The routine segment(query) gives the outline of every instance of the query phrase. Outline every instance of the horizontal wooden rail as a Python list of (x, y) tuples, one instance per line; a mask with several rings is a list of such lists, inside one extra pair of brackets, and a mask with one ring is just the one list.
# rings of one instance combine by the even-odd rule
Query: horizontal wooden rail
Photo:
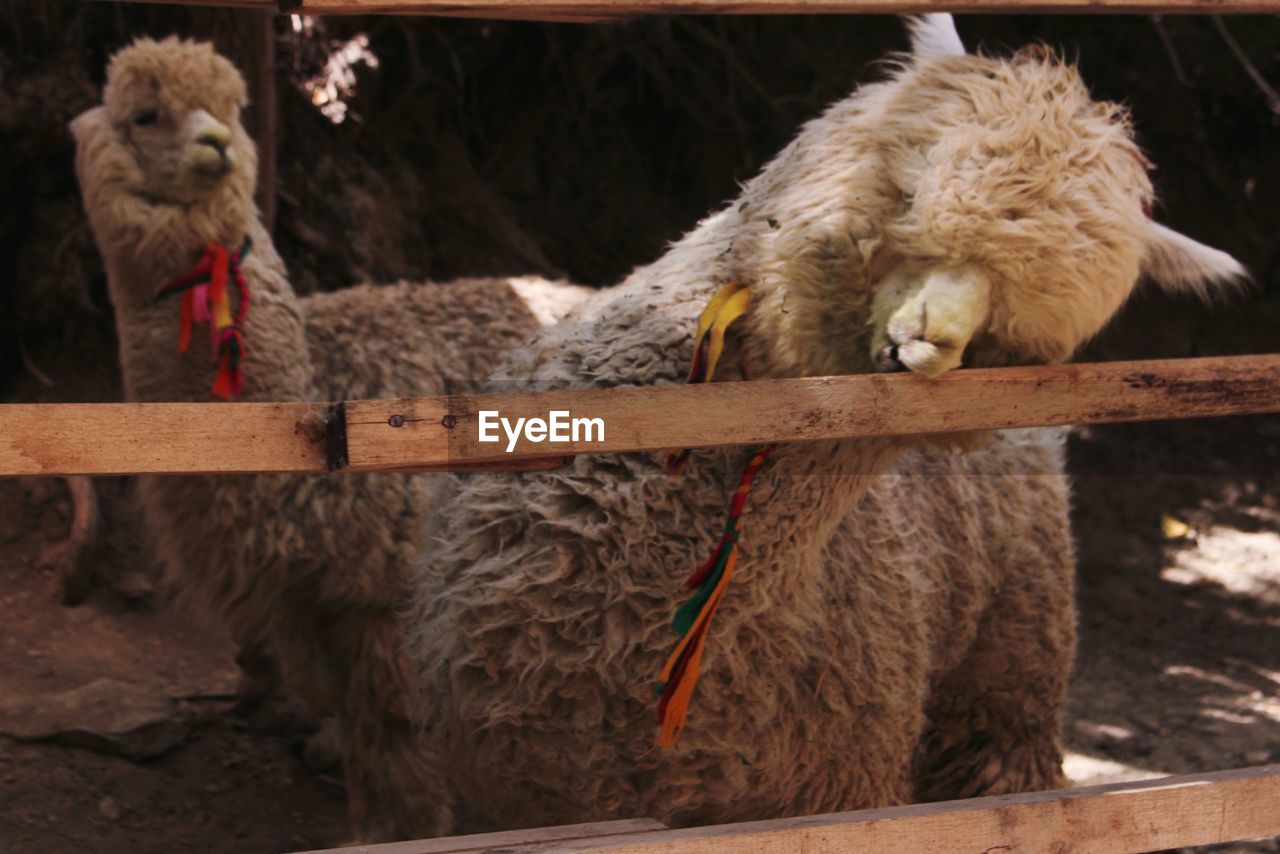
[(1125, 854), (1280, 836), (1280, 765), (1063, 790), (707, 827), (593, 835), (576, 828), (552, 828), (521, 832), (342, 848), (343, 854), (447, 854), (499, 848), (508, 854), (543, 852), (627, 852), (631, 854), (770, 854), (872, 852), (879, 854), (951, 854), (955, 852), (1089, 852), (1093, 854)]
[(711, 14), (886, 14), (929, 12), (984, 13), (1062, 13), (1079, 12), (1102, 13), (1239, 13), (1260, 14), (1280, 12), (1280, 0), (161, 0), (165, 2), (195, 5), (218, 5), (302, 14), (402, 14), (585, 23), (629, 18), (644, 15)]
[[(908, 373), (723, 383), (357, 401), (338, 404), (264, 403), (15, 404), (0, 406), (0, 475), (376, 471), (416, 471), (547, 468), (566, 455), (967, 431), (1039, 426), (1280, 412), (1280, 355), (963, 370), (932, 380)], [(582, 428), (577, 441), (553, 443), (521, 435), (508, 454), (506, 434), (494, 424), (495, 441), (479, 442), (483, 412), (494, 412), (512, 424), (562, 411), (574, 419), (596, 419), (602, 429)]]

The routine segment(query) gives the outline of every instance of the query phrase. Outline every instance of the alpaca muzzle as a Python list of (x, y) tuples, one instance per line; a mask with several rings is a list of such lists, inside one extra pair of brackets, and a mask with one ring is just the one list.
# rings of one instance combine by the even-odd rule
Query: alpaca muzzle
[(877, 370), (889, 372), (907, 370), (933, 377), (960, 366), (966, 347), (986, 324), (990, 314), (991, 287), (988, 277), (971, 268), (930, 271), (906, 291), (904, 299), (889, 316), (882, 336), (871, 355)]
[(191, 170), (202, 175), (215, 178), (220, 178), (230, 173), (237, 164), (236, 157), (231, 149), (232, 137), (232, 130), (203, 109), (193, 114), (189, 120), (192, 143), (188, 160)]

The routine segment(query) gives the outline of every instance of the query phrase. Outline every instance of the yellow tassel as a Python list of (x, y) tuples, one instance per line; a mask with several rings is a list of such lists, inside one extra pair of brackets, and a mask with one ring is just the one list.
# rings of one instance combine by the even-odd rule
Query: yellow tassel
[[(729, 326), (749, 309), (752, 295), (750, 290), (738, 284), (736, 290), (726, 298), (722, 306), (718, 309), (711, 325), (705, 376), (707, 381), (711, 380), (724, 347), (726, 333)], [(727, 288), (718, 292), (717, 297), (726, 292)]]
[[(700, 314), (694, 341), (694, 356), (687, 379), (689, 383), (711, 382), (725, 345), (725, 337), (729, 326), (749, 309), (752, 297), (750, 289), (739, 281), (733, 281), (718, 290)], [(690, 449), (669, 450), (665, 468), (668, 474), (676, 475), (682, 472), (690, 457)]]
[(721, 309), (728, 300), (735, 295), (747, 289), (745, 285), (735, 280), (720, 288), (704, 308), (700, 315), (695, 336), (695, 341), (700, 341), (713, 324)]

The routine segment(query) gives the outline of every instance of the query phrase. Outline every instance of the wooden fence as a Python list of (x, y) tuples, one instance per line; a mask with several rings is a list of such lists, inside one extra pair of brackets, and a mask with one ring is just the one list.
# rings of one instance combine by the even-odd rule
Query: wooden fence
[[(319, 403), (195, 403), (15, 404), (0, 406), (0, 475), (323, 472), (502, 470), (556, 467), (567, 455), (981, 430), (1022, 427), (1280, 412), (1280, 354), (1165, 361), (1122, 362), (955, 371), (933, 380), (909, 373), (682, 385)], [(555, 410), (601, 421), (604, 429), (560, 445), (521, 438), (509, 452), (506, 441), (479, 442), (479, 412), (496, 411), (508, 419), (546, 417)]]
[[(0, 406), (0, 475), (282, 472), (307, 473), (534, 469), (558, 466), (566, 454), (653, 451), (661, 449), (997, 429), (1018, 427), (1280, 412), (1280, 355), (962, 370), (931, 380), (908, 373), (745, 382), (316, 403), (13, 404)], [(431, 854), (477, 850), (680, 852), (841, 852), (1046, 851), (1133, 852), (1280, 835), (1280, 765), (1145, 782), (673, 831), (647, 819), (345, 849), (380, 854)], [(480, 412), (495, 411), (509, 419), (543, 417), (556, 410), (599, 420), (605, 427), (597, 441), (568, 442), (548, 457), (548, 445), (522, 438), (511, 447), (478, 441)]]

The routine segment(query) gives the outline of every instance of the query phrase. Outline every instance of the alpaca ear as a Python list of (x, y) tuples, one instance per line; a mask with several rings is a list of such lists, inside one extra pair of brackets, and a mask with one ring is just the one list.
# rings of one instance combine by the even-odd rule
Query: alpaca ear
[(1205, 245), (1167, 227), (1151, 222), (1146, 252), (1141, 265), (1142, 272), (1162, 289), (1172, 292), (1192, 293), (1203, 298), (1211, 296), (1214, 286), (1225, 284), (1239, 284), (1248, 279), (1248, 272), (1237, 260), (1227, 253)]
[(966, 51), (957, 31), (953, 15), (946, 13), (930, 13), (917, 15), (904, 16), (910, 34), (912, 57), (918, 60), (936, 57), (965, 55)]
[(69, 127), (73, 137), (78, 144), (82, 144), (92, 135), (96, 128), (101, 127), (105, 122), (105, 107), (99, 105), (85, 111), (71, 121)]

